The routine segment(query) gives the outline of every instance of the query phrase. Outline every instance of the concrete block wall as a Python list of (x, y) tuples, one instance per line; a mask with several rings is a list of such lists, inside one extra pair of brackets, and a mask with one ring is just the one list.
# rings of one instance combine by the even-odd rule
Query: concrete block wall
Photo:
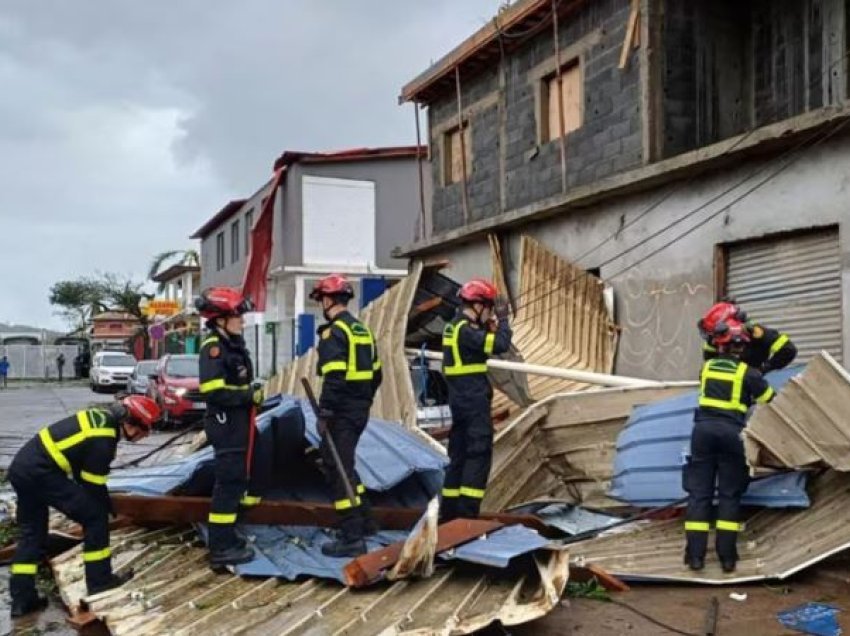
[[(495, 66), (480, 75), (462, 81), (462, 102), (472, 113), (465, 116), (471, 128), (473, 162), (467, 185), (469, 201), (469, 220), (473, 221), (536, 202), (562, 191), (559, 140), (539, 144), (536, 103), (540, 80), (533, 72), (555, 55), (551, 30), (546, 30), (520, 49), (505, 56), (504, 113), (500, 111), (499, 68)], [(584, 114), (582, 126), (566, 136), (567, 188), (588, 183), (641, 164), (642, 160), (638, 62), (634, 51), (626, 70), (617, 69), (630, 9), (629, 0), (603, 0), (587, 4), (562, 24), (559, 35), (563, 63), (570, 62), (569, 54), (579, 46), (583, 77)], [(464, 225), (461, 183), (443, 185), (442, 137), (448, 124), (457, 121), (457, 96), (452, 92), (429, 105), (433, 175), (433, 232), (442, 232)], [(500, 184), (503, 161), (504, 179)]]

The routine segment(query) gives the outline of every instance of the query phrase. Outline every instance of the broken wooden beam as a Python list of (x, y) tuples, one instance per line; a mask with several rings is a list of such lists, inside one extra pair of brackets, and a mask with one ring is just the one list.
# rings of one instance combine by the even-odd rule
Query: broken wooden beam
[[(146, 496), (123, 494), (111, 494), (115, 513), (139, 525), (154, 524), (172, 524), (205, 523), (209, 512), (210, 497), (171, 496)], [(262, 500), (258, 505), (245, 509), (239, 518), (242, 523), (264, 525), (300, 525), (324, 527), (332, 527), (338, 523), (338, 514), (330, 503)], [(424, 512), (422, 508), (372, 507), (372, 514), (381, 529), (407, 530), (414, 526)], [(481, 512), (480, 519), (490, 521), (497, 521), (505, 525), (523, 525), (542, 532), (548, 531), (544, 523), (536, 516), (505, 513)]]
[(630, 590), (630, 587), (623, 581), (597, 565), (590, 563), (581, 566), (571, 564), (569, 568), (570, 581), (581, 583), (596, 579), (599, 584), (608, 591), (615, 592), (625, 592)]
[[(346, 565), (343, 572), (346, 585), (350, 587), (363, 587), (381, 579), (382, 572), (394, 566), (399, 559), (406, 541), (400, 541), (373, 552), (357, 557)], [(469, 542), (505, 526), (497, 521), (478, 519), (456, 519), (437, 527), (436, 554)]]

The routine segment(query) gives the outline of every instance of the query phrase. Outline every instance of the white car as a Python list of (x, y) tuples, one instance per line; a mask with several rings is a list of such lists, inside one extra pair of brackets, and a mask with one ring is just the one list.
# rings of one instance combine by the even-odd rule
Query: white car
[(129, 379), (137, 363), (135, 357), (123, 352), (103, 351), (95, 354), (90, 371), (90, 386), (93, 392), (99, 392), (104, 389), (111, 388), (122, 389), (126, 388)]

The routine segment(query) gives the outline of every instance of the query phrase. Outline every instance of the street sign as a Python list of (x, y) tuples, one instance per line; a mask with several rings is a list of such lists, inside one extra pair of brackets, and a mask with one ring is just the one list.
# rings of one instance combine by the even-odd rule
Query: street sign
[(155, 315), (166, 316), (171, 316), (179, 313), (181, 307), (180, 302), (176, 300), (160, 299), (153, 299), (148, 302), (144, 308), (146, 315), (151, 316)]

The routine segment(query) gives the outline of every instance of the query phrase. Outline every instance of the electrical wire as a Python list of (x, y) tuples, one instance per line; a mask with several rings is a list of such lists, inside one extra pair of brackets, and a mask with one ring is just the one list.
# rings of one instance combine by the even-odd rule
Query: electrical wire
[(655, 625), (668, 631), (685, 636), (702, 636), (699, 634), (683, 630), (657, 619), (627, 603), (611, 598), (600, 602), (608, 602), (628, 610)]

